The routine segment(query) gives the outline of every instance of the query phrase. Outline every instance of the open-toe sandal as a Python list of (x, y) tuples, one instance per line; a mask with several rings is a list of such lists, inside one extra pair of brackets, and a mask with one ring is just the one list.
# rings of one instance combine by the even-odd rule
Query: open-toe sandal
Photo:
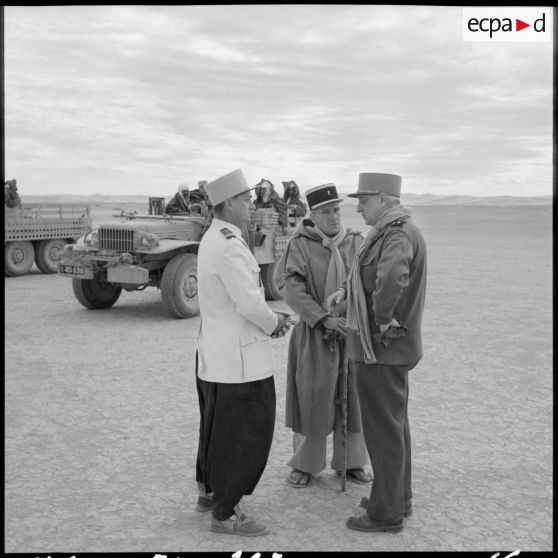
[(287, 480), (288, 484), (296, 488), (300, 488), (307, 487), (310, 482), (311, 478), (311, 474), (295, 469), (291, 473)]

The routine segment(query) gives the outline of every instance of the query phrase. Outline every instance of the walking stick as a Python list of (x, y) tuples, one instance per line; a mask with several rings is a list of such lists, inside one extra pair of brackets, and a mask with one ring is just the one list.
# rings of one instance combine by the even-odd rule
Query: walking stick
[(348, 361), (345, 340), (339, 339), (338, 341), (340, 365), (340, 374), (339, 378), (341, 390), (340, 397), (341, 402), (342, 424), (342, 460), (341, 483), (341, 491), (346, 492), (347, 456), (348, 419), (347, 416), (348, 383)]
[(347, 421), (348, 375), (348, 360), (345, 341), (341, 338), (333, 331), (327, 330), (323, 339), (329, 342), (329, 348), (330, 352), (339, 352), (339, 373), (338, 382), (339, 402), (341, 410), (342, 423), (341, 428), (342, 440), (341, 438), (342, 454), (341, 483), (341, 491), (346, 492), (347, 455), (347, 444), (348, 430)]

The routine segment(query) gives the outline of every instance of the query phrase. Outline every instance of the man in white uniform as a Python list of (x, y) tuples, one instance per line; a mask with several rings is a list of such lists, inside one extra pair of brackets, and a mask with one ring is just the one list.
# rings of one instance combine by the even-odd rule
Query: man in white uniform
[(238, 505), (242, 496), (253, 492), (266, 466), (274, 430), (276, 400), (270, 337), (284, 334), (288, 328), (286, 318), (270, 309), (265, 300), (259, 277), (260, 268), (241, 235), (241, 229), (249, 223), (252, 205), (250, 188), (242, 172), (238, 169), (207, 184), (205, 188), (215, 209), (213, 221), (201, 241), (198, 254), (198, 292), (200, 307), (200, 328), (198, 336), (198, 352), (197, 383), (201, 420), (196, 472), (196, 478), (200, 492), (196, 509), (200, 511), (212, 510), (211, 531), (248, 536), (266, 535), (268, 529), (241, 512)]

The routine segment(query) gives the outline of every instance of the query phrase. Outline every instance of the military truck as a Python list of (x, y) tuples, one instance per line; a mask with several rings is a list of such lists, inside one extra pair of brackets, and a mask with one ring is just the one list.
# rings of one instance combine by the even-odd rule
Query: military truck
[(5, 207), (5, 276), (12, 277), (24, 275), (29, 272), (34, 263), (41, 272), (48, 274), (57, 272), (60, 255), (65, 246), (76, 241), (91, 229), (92, 223), (89, 206), (81, 207), (64, 204), (47, 204), (37, 205), (21, 204), (16, 207)]
[[(89, 309), (106, 309), (114, 305), (123, 291), (141, 291), (150, 286), (160, 289), (163, 305), (167, 313), (173, 318), (188, 318), (199, 314), (199, 304), (197, 290), (197, 254), (200, 241), (209, 224), (208, 218), (197, 215), (160, 214), (164, 205), (160, 198), (150, 198), (148, 215), (141, 215), (122, 212), (119, 221), (102, 223), (75, 243), (65, 246), (59, 262), (59, 274), (71, 278), (74, 295), (83, 306)], [(278, 214), (268, 209), (260, 209), (253, 212), (249, 236), (249, 243), (262, 270), (262, 281), (268, 299), (274, 300), (280, 297), (273, 281), (273, 274), (276, 264), (295, 225), (294, 218), (291, 226), (285, 228), (278, 225)]]

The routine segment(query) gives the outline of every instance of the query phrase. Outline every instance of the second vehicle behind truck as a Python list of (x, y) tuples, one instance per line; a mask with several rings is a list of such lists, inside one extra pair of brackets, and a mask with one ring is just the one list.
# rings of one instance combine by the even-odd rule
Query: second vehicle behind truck
[(58, 272), (58, 265), (61, 253), (66, 245), (81, 237), (91, 229), (92, 222), (89, 207), (79, 207), (67, 204), (51, 204), (31, 205), (27, 204), (12, 208), (5, 207), (4, 213), (5, 221), (5, 276), (10, 277), (25, 275), (30, 271), (34, 263), (42, 273), (50, 274)]

